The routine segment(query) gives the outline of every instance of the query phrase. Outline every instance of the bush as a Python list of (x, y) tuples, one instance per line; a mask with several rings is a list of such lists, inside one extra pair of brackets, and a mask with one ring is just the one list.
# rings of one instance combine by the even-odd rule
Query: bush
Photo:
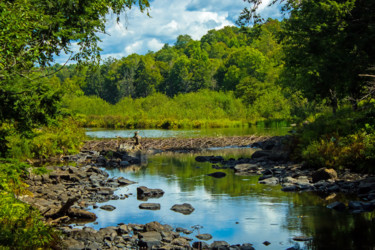
[(22, 182), (22, 176), (25, 176), (28, 172), (29, 165), (14, 160), (0, 159), (0, 236), (0, 248), (17, 249), (24, 249), (49, 248), (57, 242), (57, 233), (50, 227), (45, 225), (41, 219), (42, 218), (38, 211), (26, 204), (18, 200), (16, 197), (26, 194), (30, 194), (26, 188), (26, 184)]

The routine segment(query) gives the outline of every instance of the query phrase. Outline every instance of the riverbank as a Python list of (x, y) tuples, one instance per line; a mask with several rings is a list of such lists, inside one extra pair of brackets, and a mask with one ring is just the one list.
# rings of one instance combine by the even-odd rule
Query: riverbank
[[(27, 201), (39, 209), (45, 217), (48, 223), (57, 224), (64, 237), (63, 242), (67, 248), (82, 249), (86, 247), (97, 249), (133, 248), (157, 246), (157, 249), (183, 249), (205, 245), (201, 240), (191, 243), (195, 240), (186, 235), (176, 232), (176, 228), (154, 222), (150, 225), (128, 224), (96, 230), (87, 227), (82, 229), (69, 227), (70, 223), (78, 223), (77, 218), (85, 221), (95, 221), (95, 209), (114, 209), (110, 207), (101, 208), (100, 203), (110, 200), (123, 199), (135, 194), (125, 193), (118, 195), (113, 194), (121, 185), (131, 185), (131, 181), (120, 178), (116, 179), (108, 178), (108, 174), (99, 167), (116, 168), (131, 168), (138, 165), (142, 165), (145, 152), (154, 153), (164, 151), (187, 151), (213, 147), (218, 145), (251, 147), (259, 149), (249, 158), (225, 159), (219, 155), (213, 156), (201, 156), (196, 158), (196, 162), (211, 162), (216, 174), (211, 177), (226, 178), (220, 172), (224, 169), (233, 169), (237, 175), (258, 175), (260, 183), (271, 185), (281, 184), (284, 191), (310, 191), (319, 192), (323, 198), (331, 201), (332, 208), (353, 213), (358, 213), (374, 210), (375, 179), (368, 175), (351, 173), (347, 171), (336, 173), (331, 170), (318, 170), (308, 169), (302, 164), (290, 162), (287, 149), (283, 143), (284, 137), (254, 137), (245, 139), (223, 138), (219, 140), (208, 139), (191, 141), (198, 147), (186, 147), (188, 139), (168, 148), (164, 140), (150, 140), (149, 144), (143, 144), (142, 151), (136, 156), (130, 156), (128, 151), (110, 151), (118, 146), (116, 140), (100, 141), (105, 144), (93, 144), (93, 149), (86, 145), (85, 151), (77, 155), (64, 157), (65, 163), (60, 167), (50, 167), (51, 172), (42, 176), (31, 175), (27, 182), (35, 196)], [(340, 202), (334, 196), (339, 193), (351, 193), (357, 195), (361, 200), (354, 200), (346, 204)], [(219, 243), (224, 249), (228, 249), (229, 244), (222, 242), (217, 242), (209, 248), (215, 249)], [(232, 249), (251, 249), (251, 244), (236, 246)], [(295, 240), (312, 240), (308, 236)], [(137, 186), (147, 186), (147, 183), (138, 183)], [(89, 212), (85, 210), (89, 207), (95, 208)], [(128, 142), (121, 140), (119, 145)], [(78, 163), (81, 167), (72, 167)], [(227, 145), (231, 142), (236, 145)]]

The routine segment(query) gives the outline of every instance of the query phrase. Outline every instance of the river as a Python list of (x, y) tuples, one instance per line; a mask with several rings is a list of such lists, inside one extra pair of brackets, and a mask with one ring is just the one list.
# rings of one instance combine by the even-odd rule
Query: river
[[(272, 186), (258, 184), (258, 176), (237, 176), (232, 169), (213, 170), (211, 163), (200, 163), (195, 161), (196, 155), (220, 155), (227, 159), (231, 158), (248, 157), (252, 154), (253, 149), (247, 148), (233, 148), (195, 153), (164, 153), (145, 157), (143, 165), (120, 169), (107, 169), (111, 177), (124, 177), (138, 183), (119, 189), (116, 194), (128, 194), (129, 198), (122, 200), (113, 200), (99, 205), (113, 205), (117, 208), (111, 212), (99, 209), (90, 209), (98, 215), (97, 222), (85, 225), (97, 229), (109, 226), (115, 226), (119, 223), (135, 223), (142, 224), (155, 221), (175, 227), (182, 227), (194, 232), (190, 235), (185, 235), (196, 240), (195, 235), (202, 233), (210, 233), (214, 238), (206, 243), (210, 243), (214, 240), (224, 240), (231, 244), (252, 243), (255, 249), (286, 249), (293, 246), (302, 249), (372, 249), (375, 245), (375, 232), (374, 213), (353, 214), (332, 210), (325, 207), (332, 201), (327, 201), (312, 192), (282, 192), (280, 185)], [(165, 192), (163, 197), (156, 199), (150, 199), (146, 202), (161, 203), (161, 210), (142, 210), (137, 207), (145, 201), (137, 200), (136, 191), (137, 186), (146, 186), (150, 188), (162, 188)], [(184, 215), (170, 210), (173, 204), (189, 203), (196, 209), (191, 215)], [(227, 173), (224, 178), (217, 179), (206, 175), (216, 171), (221, 171)], [(312, 240), (303, 242), (292, 240), (297, 236), (311, 237)], [(121, 136), (135, 132), (130, 130), (121, 132)], [(350, 198), (338, 195), (336, 198), (341, 201)], [(269, 246), (263, 245), (265, 241), (271, 242)], [(171, 130), (164, 133), (173, 133)]]

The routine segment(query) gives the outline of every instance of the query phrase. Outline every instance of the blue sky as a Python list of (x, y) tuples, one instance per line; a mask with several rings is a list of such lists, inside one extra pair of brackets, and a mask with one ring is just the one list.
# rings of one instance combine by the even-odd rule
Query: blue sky
[[(104, 58), (113, 57), (118, 59), (133, 53), (144, 54), (150, 51), (158, 51), (166, 43), (173, 45), (178, 35), (185, 34), (190, 35), (193, 39), (198, 40), (211, 29), (219, 29), (225, 26), (233, 26), (242, 10), (247, 4), (241, 0), (155, 0), (150, 1), (151, 7), (149, 11), (151, 18), (144, 13), (135, 8), (120, 16), (121, 22), (117, 24), (115, 15), (107, 15), (106, 32), (109, 34), (100, 34), (101, 41), (100, 46), (103, 50), (100, 57)], [(263, 4), (260, 9), (260, 13), (265, 17), (280, 18), (280, 14), (275, 6), (265, 8), (271, 0), (263, 0)], [(56, 58), (56, 62), (63, 64), (67, 58), (66, 54)]]

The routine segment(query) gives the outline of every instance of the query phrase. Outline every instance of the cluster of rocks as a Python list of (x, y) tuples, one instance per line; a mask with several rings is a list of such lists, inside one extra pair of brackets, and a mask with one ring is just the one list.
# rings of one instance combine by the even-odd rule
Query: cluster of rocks
[[(202, 162), (209, 162), (213, 164), (211, 168), (218, 169), (233, 169), (237, 175), (260, 175), (259, 179), (259, 183), (263, 184), (274, 185), (280, 184), (284, 192), (301, 191), (314, 191), (324, 196), (326, 200), (333, 199), (337, 193), (356, 194), (362, 201), (350, 201), (347, 206), (341, 202), (331, 203), (328, 207), (342, 211), (347, 210), (354, 213), (373, 211), (375, 208), (375, 177), (370, 176), (363, 174), (352, 173), (348, 170), (338, 173), (333, 169), (322, 168), (317, 170), (305, 167), (304, 164), (297, 164), (288, 161), (288, 151), (282, 148), (282, 144), (268, 143), (264, 144), (258, 143), (255, 146), (263, 148), (254, 152), (250, 158), (245, 158), (224, 160), (222, 156), (197, 156), (195, 161)], [(208, 175), (212, 176), (225, 177), (221, 172), (215, 172)]]
[[(48, 219), (51, 223), (56, 223), (80, 220), (92, 221), (96, 219), (96, 214), (83, 210), (89, 206), (98, 207), (97, 203), (101, 203), (111, 200), (124, 199), (128, 197), (128, 194), (115, 195), (114, 192), (118, 187), (136, 183), (121, 177), (114, 179), (108, 177), (108, 173), (93, 165), (84, 165), (79, 167), (69, 166), (63, 166), (59, 167), (55, 166), (48, 167), (49, 173), (41, 175), (30, 174), (25, 181), (29, 186), (29, 191), (33, 192), (33, 197), (29, 196), (20, 197), (22, 200), (30, 204), (38, 209), (44, 217)], [(113, 210), (113, 207), (103, 206), (101, 208), (107, 210)]]
[(83, 163), (88, 162), (95, 163), (96, 166), (101, 167), (111, 168), (126, 167), (133, 165), (138, 165), (142, 164), (145, 159), (143, 154), (139, 153), (138, 155), (134, 156), (129, 155), (126, 151), (107, 151), (104, 150), (100, 151), (82, 151), (78, 154), (65, 156), (61, 159), (66, 162), (72, 162)]
[(226, 241), (215, 241), (209, 245), (201, 240), (212, 240), (212, 236), (208, 234), (200, 234), (195, 237), (199, 240), (194, 242), (194, 239), (180, 234), (191, 234), (192, 231), (177, 227), (175, 231), (170, 225), (162, 225), (157, 222), (152, 222), (144, 225), (134, 224), (119, 224), (118, 226), (108, 227), (97, 230), (89, 227), (85, 227), (82, 229), (67, 227), (61, 227), (60, 230), (67, 236), (63, 243), (66, 248), (73, 249), (185, 249), (233, 249), (250, 250), (254, 249), (251, 244), (235, 245), (230, 246)]

